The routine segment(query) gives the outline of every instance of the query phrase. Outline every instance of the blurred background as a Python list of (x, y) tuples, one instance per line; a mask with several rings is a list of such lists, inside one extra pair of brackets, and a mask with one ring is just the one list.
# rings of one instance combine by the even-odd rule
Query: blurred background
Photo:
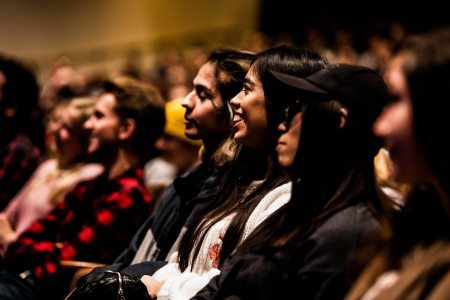
[[(260, 51), (273, 45), (295, 43), (309, 47), (321, 52), (333, 62), (355, 62), (382, 69), (382, 56), (387, 56), (407, 34), (411, 34), (449, 23), (450, 15), (442, 6), (428, 1), (417, 6), (394, 7), (388, 2), (366, 1), (352, 7), (346, 7), (341, 3), (331, 5), (318, 1), (270, 0), (81, 0), (74, 1), (61, 0), (0, 0), (0, 53), (12, 55), (26, 61), (34, 67), (42, 82), (46, 81), (60, 66), (69, 66), (83, 76), (93, 77), (112, 72), (125, 72), (164, 85), (190, 84), (190, 75), (203, 60), (205, 53), (214, 46), (225, 45)], [(173, 83), (164, 83), (166, 74)], [(163, 87), (168, 98), (168, 87)]]

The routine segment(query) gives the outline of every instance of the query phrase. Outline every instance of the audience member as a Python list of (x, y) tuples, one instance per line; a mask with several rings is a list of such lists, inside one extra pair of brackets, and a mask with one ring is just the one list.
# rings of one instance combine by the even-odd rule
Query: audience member
[(97, 98), (75, 98), (67, 102), (60, 104), (60, 115), (49, 130), (52, 134), (55, 142), (55, 157), (47, 159), (41, 163), (26, 184), (0, 215), (0, 249), (2, 253), (6, 252), (8, 245), (16, 241), (20, 235), (30, 227), (35, 221), (44, 217), (56, 207), (58, 203), (78, 182), (95, 178), (103, 171), (102, 165), (91, 163), (87, 153), (88, 135), (83, 128), (83, 123), (89, 117), (93, 110)]
[(42, 159), (42, 151), (44, 142), (43, 133), (40, 121), (35, 119), (37, 111), (37, 104), (39, 96), (39, 86), (35, 75), (31, 69), (21, 62), (15, 59), (0, 54), (0, 170), (0, 210), (3, 210), (9, 202), (24, 185), (38, 166)]
[(184, 173), (196, 165), (200, 163), (199, 150), (202, 143), (198, 140), (191, 139), (185, 136), (184, 131), (185, 126), (184, 121), (184, 116), (185, 110), (182, 106), (182, 98), (167, 101), (165, 106), (166, 114), (166, 123), (163, 135), (156, 142), (155, 147), (160, 151), (161, 155), (151, 160), (146, 164), (144, 169), (145, 175), (146, 185), (153, 197), (158, 198), (163, 189), (169, 185), (175, 177)]
[(177, 262), (172, 259), (168, 265), (158, 270), (153, 276), (142, 276), (151, 296), (174, 298), (181, 297), (191, 297), (213, 277), (218, 274), (223, 261), (239, 246), (258, 225), (280, 207), (286, 203), (291, 193), (291, 184), (288, 178), (283, 172), (276, 159), (275, 147), (278, 136), (277, 125), (283, 114), (283, 108), (272, 99), (266, 97), (266, 83), (270, 75), (268, 70), (293, 70), (295, 65), (299, 67), (298, 72), (309, 74), (323, 67), (325, 62), (319, 55), (306, 50), (290, 46), (281, 46), (259, 53), (245, 77), (243, 90), (230, 101), (234, 109), (233, 130), (234, 139), (242, 145), (235, 163), (229, 174), (229, 178), (225, 179), (217, 200), (204, 216), (199, 215), (189, 228), (180, 243)]
[[(185, 135), (190, 138), (203, 141), (203, 146), (201, 150), (201, 164), (190, 171), (175, 179), (162, 196), (161, 205), (152, 217), (148, 219), (135, 236), (129, 248), (125, 250), (112, 266), (97, 269), (91, 274), (79, 282), (78, 292), (72, 293), (71, 297), (76, 297), (87, 288), (90, 294), (102, 293), (102, 285), (97, 285), (95, 290), (83, 282), (91, 282), (91, 277), (97, 278), (95, 274), (106, 269), (120, 272), (125, 276), (151, 274), (155, 267), (155, 261), (167, 260), (177, 248), (179, 239), (184, 233), (192, 217), (203, 212), (204, 208), (212, 201), (220, 186), (226, 172), (230, 167), (236, 146), (234, 140), (230, 139), (232, 116), (229, 102), (233, 96), (242, 90), (244, 78), (255, 55), (245, 51), (223, 48), (213, 50), (193, 81), (193, 89), (181, 103), (185, 109)], [(95, 294), (101, 299), (105, 294)]]
[[(52, 298), (66, 292), (67, 287), (60, 281), (60, 260), (82, 260), (108, 264), (129, 244), (133, 235), (153, 210), (153, 203), (144, 186), (142, 166), (152, 151), (155, 141), (162, 133), (165, 123), (164, 102), (157, 91), (148, 85), (124, 76), (110, 78), (105, 84), (105, 89), (96, 102), (94, 112), (84, 124), (84, 128), (89, 131), (88, 153), (104, 167), (104, 172), (92, 180), (79, 183), (56, 207), (53, 211), (30, 226), (15, 243), (11, 244), (2, 262), (2, 270), (12, 275), (0, 278), (0, 292), (18, 299)], [(15, 274), (22, 274), (22, 281), (9, 279)]]
[(450, 163), (448, 154), (450, 149), (446, 139), (450, 124), (447, 114), (450, 104), (446, 99), (450, 99), (450, 86), (448, 82), (450, 75), (450, 27), (433, 30), (407, 42), (395, 57), (401, 62), (389, 71), (397, 76), (390, 76), (390, 91), (395, 101), (387, 107), (374, 126), (374, 133), (385, 139), (385, 146), (389, 152), (393, 163), (393, 176), (396, 181), (408, 183), (413, 189), (405, 201), (405, 207), (395, 218), (392, 227), (386, 229), (386, 242), (354, 285), (346, 299), (362, 299), (367, 300), (388, 299), (448, 299), (450, 294), (450, 189), (449, 177)]
[(221, 274), (213, 279), (194, 299), (223, 299), (227, 298), (252, 299), (287, 299), (294, 295), (306, 299), (342, 299), (358, 269), (353, 264), (360, 255), (360, 251), (376, 232), (385, 216), (385, 200), (375, 179), (373, 159), (382, 144), (371, 132), (372, 124), (387, 102), (387, 89), (381, 77), (374, 71), (367, 68), (349, 65), (333, 65), (305, 78), (274, 72), (275, 77), (287, 86), (277, 86), (271, 93), (275, 99), (281, 98), (289, 102), (285, 120), (278, 127), (282, 134), (278, 140), (277, 151), (280, 163), (290, 175), (294, 184), (291, 200), (268, 218), (244, 241), (237, 253), (224, 264)]

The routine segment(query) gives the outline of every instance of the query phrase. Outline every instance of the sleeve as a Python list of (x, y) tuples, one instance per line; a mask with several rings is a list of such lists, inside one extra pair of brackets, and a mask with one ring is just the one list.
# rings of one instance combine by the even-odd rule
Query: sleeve
[(61, 207), (57, 207), (43, 219), (34, 222), (27, 231), (23, 233), (17, 241), (11, 245), (6, 254), (5, 259), (6, 265), (10, 264), (13, 270), (22, 271), (31, 270), (36, 278), (39, 278), (56, 273), (57, 263), (59, 260), (59, 244), (55, 243), (57, 239), (64, 217), (70, 218), (70, 215), (65, 215)]
[(214, 268), (200, 275), (187, 270), (184, 272), (180, 272), (177, 263), (170, 263), (160, 269), (153, 275), (154, 279), (164, 282), (157, 297), (162, 300), (168, 299), (177, 300), (189, 299), (205, 286), (213, 277), (218, 275), (220, 271)]
[(94, 200), (91, 206), (84, 207), (85, 210), (91, 210), (91, 213), (86, 218), (86, 214), (80, 215), (80, 208), (75, 208), (78, 215), (77, 220), (64, 229), (64, 233), (61, 237), (62, 250), (61, 259), (74, 259), (106, 263), (110, 263), (125, 249), (130, 245), (131, 238), (136, 232), (151, 212), (150, 205), (150, 196), (144, 192), (142, 188), (134, 186), (122, 186), (117, 190), (99, 198)]

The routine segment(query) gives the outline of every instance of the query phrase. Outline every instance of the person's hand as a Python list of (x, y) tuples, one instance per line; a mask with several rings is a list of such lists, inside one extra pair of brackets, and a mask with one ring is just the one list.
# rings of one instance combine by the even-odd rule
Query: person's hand
[(7, 217), (4, 213), (0, 213), (0, 244), (4, 245), (8, 245), (16, 241), (18, 237), (17, 233), (15, 231), (11, 226), (10, 222), (9, 222)]
[(156, 299), (161, 287), (163, 283), (163, 282), (155, 280), (154, 278), (148, 275), (145, 275), (141, 277), (141, 281), (144, 283), (147, 288), (148, 293), (149, 293), (152, 298), (152, 299)]

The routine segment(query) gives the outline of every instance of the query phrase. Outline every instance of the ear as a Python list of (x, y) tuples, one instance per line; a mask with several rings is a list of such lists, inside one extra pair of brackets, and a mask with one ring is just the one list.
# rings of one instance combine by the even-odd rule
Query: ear
[(340, 128), (343, 128), (346, 122), (347, 117), (348, 115), (348, 111), (347, 109), (342, 107), (341, 109), (340, 107), (340, 117), (341, 119), (340, 124)]
[(131, 138), (131, 137), (134, 133), (136, 129), (136, 123), (134, 119), (130, 118), (126, 118), (122, 123), (119, 128), (119, 139), (122, 140), (126, 140)]

